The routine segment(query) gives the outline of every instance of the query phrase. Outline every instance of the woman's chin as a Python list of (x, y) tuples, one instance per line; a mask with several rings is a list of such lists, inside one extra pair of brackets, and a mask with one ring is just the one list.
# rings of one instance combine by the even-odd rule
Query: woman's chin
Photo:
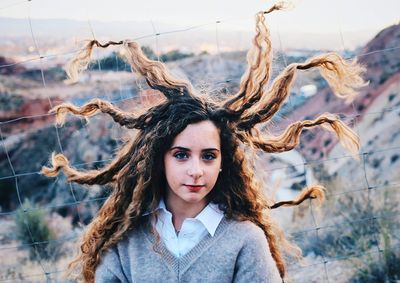
[(202, 197), (196, 196), (189, 196), (185, 198), (185, 200), (187, 203), (194, 204), (201, 202), (203, 199)]
[(197, 204), (201, 202), (205, 202), (205, 196), (203, 194), (190, 192), (188, 194), (187, 193), (183, 199), (186, 203), (191, 204)]

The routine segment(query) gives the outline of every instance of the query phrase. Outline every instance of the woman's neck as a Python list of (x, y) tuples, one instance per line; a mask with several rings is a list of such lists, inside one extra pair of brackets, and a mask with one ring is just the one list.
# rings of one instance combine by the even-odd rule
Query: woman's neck
[(174, 227), (176, 231), (180, 231), (184, 220), (187, 218), (193, 218), (197, 216), (205, 207), (208, 203), (202, 201), (197, 203), (190, 203), (173, 201), (169, 198), (167, 196), (166, 202), (165, 202), (167, 210), (171, 212), (172, 216), (172, 220)]

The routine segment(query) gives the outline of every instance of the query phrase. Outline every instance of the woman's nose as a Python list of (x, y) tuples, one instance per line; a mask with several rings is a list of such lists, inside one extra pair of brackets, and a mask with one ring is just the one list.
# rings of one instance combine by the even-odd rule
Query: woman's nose
[(193, 158), (192, 163), (191, 161), (187, 172), (188, 174), (189, 175), (195, 179), (197, 179), (202, 176), (204, 172), (203, 173), (203, 168), (202, 168), (200, 160), (194, 159)]

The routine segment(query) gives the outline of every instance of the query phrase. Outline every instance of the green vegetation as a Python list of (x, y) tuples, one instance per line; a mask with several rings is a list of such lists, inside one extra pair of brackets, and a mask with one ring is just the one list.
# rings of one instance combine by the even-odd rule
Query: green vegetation
[(312, 252), (317, 255), (332, 258), (339, 258), (353, 256), (370, 251), (374, 247), (376, 247), (381, 228), (385, 223), (385, 219), (371, 220), (373, 216), (376, 216), (386, 212), (380, 211), (376, 211), (364, 198), (358, 199), (348, 196), (347, 199), (337, 202), (337, 206), (333, 212), (336, 215), (340, 215), (334, 228), (322, 230), (317, 237), (314, 235), (302, 235), (304, 243), (303, 252), (306, 254)]
[(45, 211), (38, 209), (27, 200), (25, 200), (21, 208), (18, 209), (15, 216), (15, 237), (22, 243), (23, 247), (29, 250), (29, 259), (33, 261), (55, 259), (59, 254), (59, 249), (55, 243), (50, 241), (55, 239), (54, 233), (50, 228), (45, 219)]
[(22, 97), (18, 95), (9, 93), (6, 89), (5, 92), (0, 92), (0, 110), (3, 111), (15, 111), (19, 109), (22, 106), (23, 102), (23, 97)]
[(148, 46), (142, 46), (141, 48), (143, 52), (146, 56), (148, 58), (152, 60), (156, 60), (157, 58), (157, 56), (152, 49)]
[[(130, 71), (131, 67), (126, 63), (118, 53), (113, 52), (108, 56), (103, 58), (97, 61), (92, 61), (87, 69), (93, 70), (97, 70), (120, 71)], [(194, 53), (184, 53), (178, 50), (173, 50), (166, 53), (161, 54), (159, 58), (160, 61), (165, 62), (177, 61), (178, 60), (194, 56)], [(154, 51), (148, 46), (142, 46), (142, 51), (149, 59), (154, 60), (158, 60), (158, 58)]]
[[(65, 72), (61, 66), (56, 66), (51, 68), (43, 70), (43, 74), (45, 81), (62, 81), (66, 79), (66, 75)], [(22, 78), (28, 79), (36, 81), (42, 82), (42, 70), (40, 69), (29, 69), (27, 70), (26, 70), (21, 74)]]
[(88, 67), (89, 70), (93, 70), (124, 71), (130, 71), (131, 69), (129, 65), (124, 61), (118, 53), (114, 52), (113, 51), (110, 55), (99, 60), (91, 62)]
[(178, 50), (173, 50), (163, 54), (160, 56), (160, 60), (163, 62), (175, 61), (189, 57), (191, 57), (195, 55), (192, 53), (183, 53)]
[(383, 240), (383, 250), (381, 251), (379, 256), (375, 256), (369, 255), (365, 261), (364, 259), (363, 265), (359, 268), (350, 281), (352, 283), (374, 283), (399, 282), (400, 278), (400, 251), (397, 246), (397, 248), (393, 248), (391, 244), (392, 242), (390, 233), (386, 229), (382, 229), (381, 233)]
[[(398, 192), (388, 187), (381, 187), (375, 189), (367, 190), (331, 198), (328, 194), (322, 213), (326, 218), (336, 216), (334, 222), (321, 229), (304, 233), (295, 234), (295, 240), (302, 249), (304, 255), (311, 254), (322, 257), (326, 260), (335, 262), (343, 260), (343, 264), (351, 266), (354, 272), (346, 282), (356, 283), (389, 282), (399, 282), (400, 278), (400, 260), (399, 237), (400, 224), (399, 219)], [(344, 186), (339, 177), (333, 175), (329, 176), (321, 167), (319, 172), (325, 181), (325, 185), (331, 192)]]
[(339, 214), (344, 223), (337, 226), (332, 230), (327, 231), (311, 243), (309, 241), (307, 248), (308, 252), (313, 252), (318, 255), (322, 255), (329, 259), (349, 258), (356, 271), (350, 281), (351, 283), (396, 282), (400, 279), (400, 253), (398, 247), (398, 239), (396, 239), (399, 229), (399, 224), (396, 219), (398, 213), (398, 209), (396, 205), (389, 197), (388, 193), (383, 192), (383, 205), (377, 205), (380, 199), (374, 199), (369, 202), (366, 197), (353, 198), (349, 197), (338, 205), (335, 213)]

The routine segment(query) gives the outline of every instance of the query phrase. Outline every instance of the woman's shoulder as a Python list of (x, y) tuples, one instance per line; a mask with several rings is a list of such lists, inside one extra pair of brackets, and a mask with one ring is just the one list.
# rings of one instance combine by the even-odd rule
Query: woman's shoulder
[(236, 282), (282, 282), (277, 267), (270, 250), (267, 238), (262, 228), (250, 221), (238, 221), (233, 220), (231, 221), (230, 237), (232, 234), (234, 238), (240, 239), (240, 251), (236, 260), (235, 273)]
[(249, 220), (242, 220), (244, 221), (239, 220), (229, 219), (230, 225), (233, 228), (230, 228), (238, 232), (244, 232), (247, 234), (258, 234), (262, 233), (263, 235), (263, 230), (257, 225), (253, 222)]
[(232, 237), (236, 236), (244, 240), (266, 240), (266, 237), (264, 231), (258, 226), (254, 223), (248, 220), (241, 221), (239, 220), (228, 219), (226, 220), (229, 224), (229, 230), (228, 232), (231, 238)]
[[(129, 250), (137, 248), (137, 246), (142, 247), (144, 247), (144, 243), (146, 242), (146, 238), (143, 232), (143, 227), (139, 226), (139, 227), (129, 229), (122, 235), (120, 239), (116, 240), (114, 244), (108, 249), (107, 250), (104, 255), (108, 255), (116, 254), (120, 257), (123, 256), (127, 256)], [(137, 244), (140, 243), (140, 245)]]
[(131, 274), (130, 268), (131, 264), (132, 256), (134, 254), (142, 253), (143, 254), (147, 252), (144, 238), (141, 232), (142, 227), (137, 227), (137, 228), (128, 230), (124, 235), (106, 250), (102, 253), (100, 262), (96, 270), (96, 278), (99, 278), (99, 282), (131, 282), (126, 278), (130, 278)]

